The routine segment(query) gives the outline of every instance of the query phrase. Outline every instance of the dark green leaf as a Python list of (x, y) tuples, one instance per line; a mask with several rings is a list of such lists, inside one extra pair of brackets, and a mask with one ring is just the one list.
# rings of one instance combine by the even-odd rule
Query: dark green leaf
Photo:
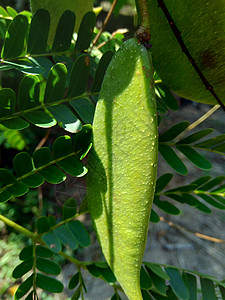
[(44, 178), (39, 174), (35, 174), (31, 175), (27, 177), (22, 180), (28, 187), (32, 188), (36, 188), (44, 183)]
[(76, 220), (75, 220), (67, 223), (70, 229), (80, 245), (83, 247), (85, 247), (89, 246), (90, 242), (91, 242), (89, 234), (84, 226), (80, 221)]
[(26, 128), (29, 127), (29, 123), (26, 121), (20, 118), (18, 118), (16, 117), (11, 119), (0, 121), (0, 125), (1, 124), (7, 128), (10, 129), (17, 130), (21, 130)]
[(19, 89), (18, 100), (18, 108), (21, 112), (24, 110), (28, 109), (33, 108), (39, 105), (39, 97), (40, 85), (40, 81), (38, 77), (33, 75), (27, 75), (29, 76), (25, 76), (21, 82)]
[(20, 177), (30, 172), (34, 169), (32, 159), (30, 155), (26, 152), (20, 152), (14, 157), (13, 161), (13, 165), (18, 177)]
[(34, 298), (33, 299), (34, 295), (34, 291), (32, 291), (26, 296), (25, 300), (33, 300)]
[(6, 59), (18, 57), (24, 54), (24, 48), (27, 37), (28, 25), (28, 21), (27, 17), (20, 14), (16, 16), (10, 24), (7, 31), (5, 38), (4, 44), (2, 49), (1, 58)]
[(49, 30), (50, 26), (50, 15), (48, 11), (43, 9), (39, 9), (33, 16), (31, 21), (29, 33), (27, 50), (28, 54), (41, 54), (45, 52), (46, 50), (47, 43)]
[(146, 289), (147, 290), (151, 288), (152, 286), (152, 282), (151, 278), (143, 266), (141, 267), (140, 276), (140, 285), (142, 289)]
[(62, 123), (62, 126), (66, 131), (74, 133), (78, 131), (81, 127), (82, 125), (80, 121), (67, 105), (61, 104), (54, 106), (47, 108), (58, 122)]
[(154, 223), (158, 223), (160, 220), (160, 218), (156, 212), (152, 209), (151, 208), (150, 222)]
[(35, 151), (33, 155), (34, 164), (36, 168), (39, 168), (48, 164), (52, 161), (51, 153), (50, 149), (47, 147), (43, 147), (36, 150)]
[(220, 285), (219, 287), (221, 295), (223, 300), (225, 300), (225, 287), (224, 287)]
[(54, 278), (38, 273), (36, 278), (36, 282), (37, 286), (38, 287), (49, 292), (56, 293), (61, 293), (63, 291), (63, 287), (64, 288), (62, 283)]
[(36, 248), (36, 255), (41, 257), (50, 258), (53, 256), (53, 252), (48, 248), (42, 245), (37, 245)]
[(95, 75), (94, 80), (92, 85), (91, 90), (92, 93), (99, 92), (101, 88), (102, 82), (107, 68), (110, 62), (112, 57), (115, 54), (111, 51), (108, 51), (104, 53), (99, 62)]
[(57, 26), (56, 32), (52, 48), (53, 53), (54, 52), (62, 52), (68, 50), (70, 46), (73, 34), (75, 23), (76, 18), (74, 13), (72, 11), (68, 10), (66, 10), (62, 15)]
[(74, 217), (77, 211), (77, 203), (75, 199), (73, 198), (68, 199), (64, 204), (63, 207), (63, 220), (64, 220)]
[(42, 237), (42, 238), (46, 244), (53, 252), (57, 253), (61, 251), (62, 250), (62, 246), (58, 238), (54, 233), (50, 232), (46, 234)]
[(21, 284), (20, 285), (16, 291), (15, 296), (15, 300), (21, 299), (25, 294), (29, 291), (33, 284), (33, 277), (34, 275), (33, 274), (29, 277)]
[(60, 274), (61, 270), (61, 267), (56, 263), (55, 262), (48, 259), (44, 258), (37, 257), (36, 262), (36, 266), (39, 271), (44, 272), (48, 274), (56, 275)]
[(214, 199), (218, 201), (224, 205), (225, 205), (225, 197), (219, 196), (220, 195), (215, 195), (211, 194), (211, 195)]
[(197, 209), (205, 213), (211, 214), (210, 213), (212, 212), (211, 209), (210, 209), (205, 205), (199, 201), (196, 207)]
[(216, 152), (224, 153), (225, 151), (225, 142), (223, 143), (222, 143), (219, 145), (212, 147), (211, 149)]
[(200, 278), (201, 287), (202, 295), (202, 300), (217, 300), (217, 298), (215, 294), (214, 285), (212, 281), (208, 279), (204, 278)]
[(168, 299), (173, 300), (181, 300), (177, 298), (174, 292), (171, 287), (170, 285), (167, 290), (167, 295)]
[(188, 185), (180, 186), (176, 188), (171, 189), (166, 191), (165, 194), (170, 193), (178, 192), (183, 193), (191, 192), (195, 190), (196, 186), (197, 185), (191, 184)]
[(14, 184), (17, 182), (15, 176), (9, 171), (5, 169), (0, 169), (0, 181), (1, 185), (5, 185)]
[(166, 296), (161, 295), (157, 293), (157, 291), (150, 290), (150, 292), (149, 290), (150, 294), (154, 297), (154, 300), (156, 299), (159, 300), (168, 300), (170, 299)]
[(33, 256), (33, 245), (28, 245), (30, 246), (25, 246), (27, 247), (23, 248), (19, 255), (19, 259), (23, 261), (24, 261)]
[(189, 300), (197, 300), (197, 281), (195, 276), (191, 274), (187, 273), (183, 273), (182, 276), (189, 291)]
[(8, 116), (12, 115), (15, 111), (16, 96), (14, 91), (12, 89), (6, 88), (4, 88), (0, 90), (0, 99), (1, 97), (0, 106), (0, 117)]
[(46, 167), (38, 172), (44, 177), (46, 181), (52, 184), (58, 184), (62, 182), (66, 179), (66, 176), (58, 167), (54, 166), (48, 166), (50, 167)]
[(182, 161), (177, 155), (173, 149), (170, 146), (161, 144), (159, 146), (159, 151), (162, 156), (171, 167), (177, 172), (182, 175), (186, 175), (187, 173), (187, 169), (183, 162)]
[(190, 125), (190, 123), (186, 121), (183, 121), (173, 126), (164, 133), (163, 134), (159, 136), (159, 142), (167, 142), (173, 140), (175, 138), (182, 132)]
[(31, 112), (27, 112), (22, 114), (29, 122), (39, 127), (46, 128), (52, 127), (52, 126), (56, 125), (56, 121), (47, 113), (43, 110), (39, 109), (41, 110), (36, 110)]
[(165, 114), (168, 110), (168, 108), (163, 100), (161, 98), (159, 93), (158, 95), (158, 91), (159, 90), (155, 89), (156, 101), (157, 107), (157, 111), (162, 114)]
[(60, 158), (71, 154), (72, 152), (72, 141), (70, 136), (66, 135), (62, 136), (61, 136), (54, 141), (53, 146), (53, 157), (55, 160), (60, 159)]
[(166, 296), (167, 284), (166, 286), (165, 279), (162, 278), (157, 275), (148, 268), (147, 268), (149, 275), (150, 275), (155, 288), (158, 290), (156, 291), (165, 296)]
[(18, 265), (16, 267), (13, 271), (12, 274), (13, 278), (17, 279), (21, 277), (32, 269), (33, 265), (33, 258), (31, 258), (29, 259), (24, 261)]
[(157, 179), (155, 190), (155, 193), (159, 193), (160, 192), (168, 185), (171, 180), (173, 176), (173, 174), (169, 173), (165, 173), (167, 174), (164, 174)]
[(18, 197), (19, 197), (27, 193), (29, 189), (28, 190), (28, 186), (25, 183), (21, 182), (16, 182), (11, 186), (10, 186), (7, 188), (8, 190), (13, 196)]
[[(143, 300), (153, 300), (153, 299), (147, 290), (143, 290), (141, 291), (142, 293)], [(116, 298), (113, 300), (117, 300), (117, 298)]]
[(156, 85), (156, 89), (157, 89), (161, 97), (161, 98), (164, 102), (170, 109), (175, 111), (178, 110), (179, 107), (177, 101), (171, 93), (167, 86), (166, 86), (162, 83), (157, 83)]
[(78, 242), (76, 238), (74, 236), (70, 230), (67, 225), (62, 225), (54, 230), (53, 233), (58, 237), (62, 244), (68, 246), (73, 250), (77, 249), (78, 247)]
[(45, 103), (50, 103), (55, 102), (64, 98), (65, 89), (65, 85), (67, 76), (67, 70), (65, 65), (61, 63), (58, 63), (52, 67), (49, 74), (45, 91), (44, 100)]
[(78, 300), (80, 296), (81, 290), (81, 285), (80, 285), (75, 292), (72, 297), (71, 300)]
[(212, 198), (209, 196), (205, 194), (202, 194), (198, 193), (198, 196), (202, 198), (205, 201), (214, 207), (219, 208), (217, 209), (225, 210), (225, 205), (223, 205), (220, 203), (216, 201)]
[(199, 203), (199, 201), (192, 195), (187, 193), (184, 193), (181, 195), (182, 199), (182, 203), (185, 203), (191, 206), (196, 207)]
[(36, 227), (39, 234), (41, 234), (49, 231), (50, 229), (50, 225), (47, 217), (43, 216), (42, 216), (38, 218), (36, 223)]
[(87, 124), (92, 124), (95, 110), (95, 106), (91, 103), (89, 99), (85, 98), (80, 98), (82, 99), (76, 99), (69, 102), (70, 106), (71, 105), (82, 120), (84, 122)]
[(211, 178), (211, 176), (208, 175), (201, 177), (196, 180), (190, 183), (196, 185), (196, 189), (202, 185), (208, 182)]
[(155, 197), (154, 200), (154, 204), (160, 208), (162, 210), (169, 214), (175, 215), (179, 215), (180, 214), (180, 210), (172, 204), (170, 202), (166, 201), (161, 201), (159, 198)]
[(178, 150), (182, 152), (192, 163), (201, 169), (206, 170), (208, 170), (212, 168), (211, 163), (202, 156), (195, 150), (189, 146), (176, 146)]
[(68, 97), (74, 97), (82, 95), (86, 90), (86, 88), (88, 80), (90, 68), (90, 59), (88, 55), (84, 54), (80, 56), (79, 56), (75, 62), (73, 68), (71, 72), (70, 80), (68, 90)]
[(225, 184), (223, 184), (218, 187), (212, 190), (213, 193), (223, 193), (225, 190)]
[(170, 198), (178, 202), (183, 203), (184, 203), (183, 200), (182, 196), (177, 194), (169, 193), (168, 194), (166, 193), (165, 195)]
[(73, 275), (69, 282), (68, 287), (69, 289), (73, 289), (78, 285), (79, 281), (79, 273), (78, 272), (74, 275)]
[(7, 201), (12, 198), (12, 194), (7, 190), (3, 190), (5, 191), (0, 191), (0, 203), (3, 203)]
[(96, 21), (96, 15), (92, 12), (87, 12), (84, 16), (81, 22), (78, 33), (78, 37), (76, 42), (75, 49), (77, 52), (81, 52), (84, 50), (88, 49), (89, 46), (92, 39), (93, 31)]
[(208, 135), (214, 131), (214, 129), (204, 129), (199, 131), (195, 133), (194, 133), (183, 139), (178, 142), (177, 145), (180, 144), (188, 144), (193, 143)]
[(77, 177), (81, 177), (85, 175), (87, 173), (87, 169), (80, 160), (75, 157), (70, 157), (68, 158), (67, 158), (58, 162), (57, 163), (58, 166), (62, 168), (65, 172), (69, 174)]
[(99, 276), (100, 278), (101, 273), (99, 269), (95, 264), (90, 264), (92, 265), (87, 265), (87, 269), (91, 275), (98, 278)]
[(174, 292), (179, 299), (182, 300), (188, 300), (189, 298), (189, 292), (187, 288), (187, 287), (182, 279), (181, 275), (180, 275), (179, 271), (173, 268), (165, 268), (165, 270), (169, 276), (170, 277), (170, 281), (171, 287)]
[(74, 151), (75, 153), (80, 152), (83, 157), (84, 157), (84, 155), (89, 148), (92, 141), (92, 126), (90, 125), (84, 125), (80, 131), (75, 135), (74, 146)]
[(204, 185), (203, 184), (200, 188), (201, 191), (208, 191), (215, 187), (216, 186), (221, 183), (225, 180), (225, 176), (219, 176), (211, 180)]
[(106, 281), (110, 284), (114, 284), (116, 281), (116, 279), (113, 273), (109, 267), (105, 268), (100, 268), (99, 270), (101, 274), (101, 275), (105, 281)]
[(144, 263), (147, 268), (148, 268), (154, 273), (161, 278), (165, 280), (169, 280), (170, 278), (168, 274), (164, 272), (160, 265), (155, 263), (146, 262)]
[(196, 147), (203, 148), (211, 148), (211, 147), (220, 143), (224, 141), (225, 141), (225, 134), (224, 134), (217, 136), (197, 144), (195, 144)]

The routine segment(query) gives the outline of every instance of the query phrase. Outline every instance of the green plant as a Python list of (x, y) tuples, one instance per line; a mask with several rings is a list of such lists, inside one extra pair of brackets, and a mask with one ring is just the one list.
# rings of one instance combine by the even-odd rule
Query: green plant
[[(63, 12), (56, 31), (52, 45), (48, 44), (50, 17), (49, 12), (41, 8), (33, 16), (28, 12), (17, 13), (13, 8), (1, 9), (0, 35), (2, 48), (1, 53), (0, 69), (3, 73), (15, 70), (23, 77), (16, 92), (8, 86), (0, 89), (0, 124), (8, 129), (21, 132), (30, 125), (44, 129), (58, 126), (60, 130), (49, 142), (47, 146), (16, 154), (9, 169), (5, 168), (0, 169), (0, 193), (1, 211), (0, 220), (8, 226), (21, 233), (27, 238), (27, 244), (19, 253), (20, 262), (13, 271), (13, 277), (21, 283), (15, 294), (15, 299), (38, 299), (38, 289), (54, 293), (62, 293), (63, 285), (56, 277), (62, 269), (56, 259), (56, 255), (76, 265), (77, 271), (68, 284), (70, 289), (75, 291), (72, 299), (85, 298), (86, 288), (81, 269), (85, 269), (93, 276), (104, 280), (113, 286), (115, 292), (111, 299), (120, 299), (121, 287), (116, 280), (115, 275), (105, 261), (79, 261), (75, 255), (77, 250), (90, 245), (90, 234), (77, 217), (89, 211), (85, 198), (79, 206), (74, 198), (68, 198), (62, 205), (60, 213), (50, 215), (47, 204), (44, 209), (40, 199), (39, 208), (33, 211), (33, 216), (27, 225), (12, 220), (12, 215), (5, 210), (6, 200), (9, 206), (21, 197), (27, 208), (31, 206), (25, 195), (29, 195), (28, 191), (36, 188), (40, 191), (44, 182), (56, 185), (66, 180), (67, 174), (77, 177), (87, 176), (88, 168), (85, 163), (89, 152), (93, 151), (92, 142), (92, 123), (98, 98), (103, 80), (111, 82), (105, 75), (106, 70), (116, 49), (120, 46), (123, 38), (120, 34), (107, 38), (107, 34), (103, 33), (100, 39), (96, 38), (96, 15), (92, 12), (87, 12), (84, 16), (76, 36), (72, 33), (75, 23), (75, 14), (68, 10)], [(215, 153), (225, 155), (225, 134), (211, 136), (213, 129), (205, 129), (192, 133), (193, 124), (183, 121), (164, 129), (163, 124), (169, 110), (177, 110), (179, 105), (155, 72), (153, 79), (156, 84), (150, 88), (156, 95), (159, 129), (159, 152), (174, 172), (184, 176), (188, 173), (185, 161), (191, 162), (198, 168), (209, 172), (212, 163), (202, 155), (200, 151)], [(140, 285), (143, 299), (197, 299), (198, 294), (204, 299), (225, 299), (225, 283), (205, 274), (158, 263), (143, 262), (140, 271)], [(225, 210), (225, 179), (223, 175), (212, 178), (208, 175), (201, 176), (189, 184), (170, 189), (169, 185), (173, 175), (167, 172), (157, 179), (150, 220), (155, 223), (160, 221), (160, 209), (171, 215), (177, 215), (181, 212), (176, 203), (189, 205), (205, 213), (211, 213), (210, 207)], [(139, 37), (144, 45), (149, 48), (148, 14), (146, 12), (145, 1), (137, 1), (141, 4), (142, 18), (142, 33)], [(220, 107), (217, 105), (206, 114), (205, 118)], [(130, 219), (128, 214), (124, 222)], [(138, 119), (137, 127), (142, 120)], [(197, 283), (202, 287), (197, 289)]]
[[(157, 142), (157, 121), (155, 97), (153, 90), (153, 71), (151, 63), (151, 58), (146, 48), (138, 43), (136, 39), (131, 39), (122, 45), (112, 60), (105, 75), (96, 109), (93, 125), (93, 138), (94, 150), (90, 154), (88, 163), (87, 190), (88, 208), (100, 242), (105, 258), (129, 299), (142, 299), (140, 288), (140, 272), (145, 246), (151, 208), (154, 195), (156, 176), (158, 151)], [(133, 210), (137, 213), (132, 214)]]
[[(197, 5), (192, 0), (176, 2), (178, 1), (147, 0), (146, 3), (149, 17), (146, 25), (151, 29), (151, 34), (152, 52), (154, 67), (165, 84), (171, 89), (179, 95), (185, 98), (204, 103), (217, 104), (220, 100), (220, 104), (224, 103), (224, 86), (223, 82), (224, 66), (224, 40), (222, 27), (223, 21), (224, 6), (216, 1), (210, 2), (198, 1)], [(140, 8), (138, 3), (143, 1), (136, 0), (139, 9)]]

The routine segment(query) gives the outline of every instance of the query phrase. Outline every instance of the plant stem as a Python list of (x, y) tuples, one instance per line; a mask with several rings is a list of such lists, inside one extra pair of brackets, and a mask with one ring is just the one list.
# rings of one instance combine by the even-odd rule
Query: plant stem
[(218, 104), (214, 106), (203, 115), (197, 120), (188, 126), (181, 134), (176, 137), (175, 142), (179, 141), (180, 140), (182, 139), (185, 134), (193, 129), (199, 125), (207, 119), (220, 108), (220, 105)]
[(14, 222), (7, 218), (2, 215), (0, 215), (0, 220), (4, 222), (7, 225), (11, 227), (20, 232), (29, 238), (33, 239), (35, 238), (35, 234), (32, 232), (28, 230)]
[(92, 48), (94, 47), (99, 39), (107, 24), (111, 16), (116, 5), (118, 1), (119, 0), (114, 0), (110, 9), (105, 19), (101, 28), (98, 33), (95, 37), (93, 41), (93, 45)]

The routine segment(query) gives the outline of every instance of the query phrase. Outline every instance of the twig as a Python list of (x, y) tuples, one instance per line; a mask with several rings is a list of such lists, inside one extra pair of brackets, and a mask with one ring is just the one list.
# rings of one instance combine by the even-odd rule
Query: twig
[(45, 135), (41, 140), (37, 146), (35, 150), (39, 149), (40, 148), (44, 145), (48, 138), (50, 134), (51, 130), (52, 129), (48, 129)]
[(188, 230), (181, 226), (173, 223), (174, 222), (168, 221), (163, 217), (160, 217), (160, 221), (162, 221), (166, 223), (171, 227), (173, 227), (178, 230), (181, 231), (188, 233), (202, 239), (210, 241), (216, 243), (224, 244), (225, 242), (225, 240), (224, 240), (217, 238), (202, 234), (198, 232), (193, 232), (189, 230)]
[(93, 41), (93, 44), (92, 49), (96, 44), (97, 42), (105, 28), (112, 14), (116, 4), (117, 4), (118, 0), (114, 0), (110, 9), (105, 19), (101, 28), (98, 33), (95, 37)]
[(185, 134), (193, 129), (199, 125), (207, 119), (220, 108), (220, 105), (218, 104), (214, 106), (208, 111), (197, 120), (191, 124), (180, 134), (176, 137), (175, 142), (179, 141)]
[(181, 32), (176, 25), (167, 8), (163, 0), (158, 0), (158, 5), (162, 10), (174, 34), (182, 50), (187, 57), (190, 62), (197, 73), (202, 82), (205, 86), (206, 88), (222, 108), (225, 112), (225, 106), (216, 93), (212, 86), (203, 74), (188, 50), (181, 36)]

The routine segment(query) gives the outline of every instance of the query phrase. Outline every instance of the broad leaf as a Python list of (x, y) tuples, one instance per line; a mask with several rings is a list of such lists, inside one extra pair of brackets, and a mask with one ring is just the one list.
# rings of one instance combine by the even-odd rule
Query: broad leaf
[(27, 50), (28, 54), (40, 54), (45, 52), (46, 50), (47, 43), (49, 30), (50, 26), (50, 15), (48, 11), (44, 9), (39, 9), (33, 16), (31, 21), (29, 33)]
[(159, 144), (159, 151), (162, 156), (166, 161), (174, 170), (182, 175), (186, 175), (187, 173), (187, 169), (183, 162), (182, 161), (177, 155), (173, 149), (170, 146), (162, 144)]
[(170, 282), (172, 290), (173, 290), (177, 297), (181, 300), (188, 300), (189, 298), (189, 292), (187, 288), (187, 287), (182, 279), (182, 278), (178, 270), (171, 268), (167, 268), (165, 269), (170, 278)]
[(17, 15), (10, 24), (6, 34), (4, 44), (3, 46), (1, 55), (2, 59), (16, 58), (24, 54), (24, 48), (27, 37), (28, 25), (28, 18), (22, 15)]
[(36, 281), (37, 287), (38, 287), (49, 292), (56, 293), (61, 293), (63, 291), (63, 287), (64, 288), (62, 283), (54, 278), (38, 273), (36, 277)]
[(76, 18), (74, 13), (72, 11), (68, 10), (66, 10), (62, 15), (57, 26), (56, 32), (52, 48), (53, 53), (54, 52), (62, 52), (68, 50), (70, 46), (73, 34), (75, 23)]

